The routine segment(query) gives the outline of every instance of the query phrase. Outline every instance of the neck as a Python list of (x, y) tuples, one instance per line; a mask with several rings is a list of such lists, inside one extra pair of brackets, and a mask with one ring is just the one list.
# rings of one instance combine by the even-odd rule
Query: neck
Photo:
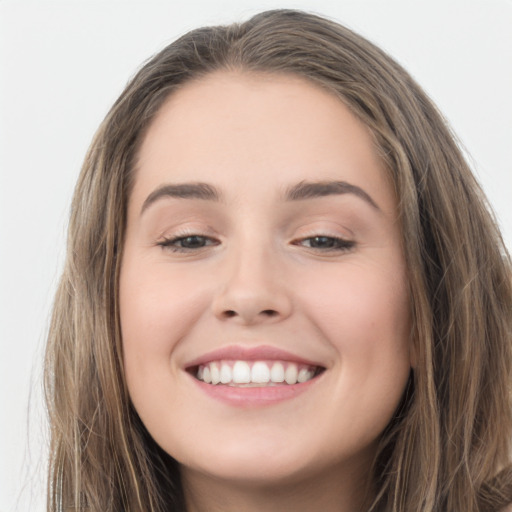
[(367, 478), (357, 472), (357, 477), (354, 472), (346, 473), (331, 469), (328, 473), (287, 482), (257, 484), (237, 481), (226, 481), (187, 469), (182, 471), (182, 480), (188, 512), (245, 512), (280, 512), (284, 510), (292, 510), (296, 512), (308, 512), (319, 509), (323, 512), (362, 512), (367, 488)]

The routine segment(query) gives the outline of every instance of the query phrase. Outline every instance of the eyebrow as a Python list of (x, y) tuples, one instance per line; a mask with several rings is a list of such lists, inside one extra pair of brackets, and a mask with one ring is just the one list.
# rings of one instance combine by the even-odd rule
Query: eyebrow
[(331, 181), (309, 182), (303, 181), (286, 190), (285, 199), (289, 201), (300, 201), (300, 200), (316, 198), (332, 195), (352, 194), (365, 201), (375, 209), (381, 211), (378, 205), (368, 193), (358, 186), (342, 181)]
[[(353, 194), (366, 202), (376, 210), (381, 211), (379, 207), (369, 194), (361, 188), (355, 185), (342, 181), (331, 181), (309, 182), (303, 181), (285, 190), (284, 197), (285, 201), (299, 201), (333, 195)], [(197, 183), (167, 184), (160, 187), (151, 192), (144, 202), (141, 209), (141, 215), (150, 205), (163, 198), (195, 199), (219, 202), (221, 199), (221, 194), (215, 187), (209, 184), (199, 182)]]
[(147, 197), (142, 206), (141, 210), (141, 214), (151, 205), (160, 199), (168, 197), (170, 198), (189, 199), (196, 199), (214, 201), (220, 201), (220, 193), (212, 186), (206, 183), (185, 183), (181, 184), (167, 184), (157, 188)]

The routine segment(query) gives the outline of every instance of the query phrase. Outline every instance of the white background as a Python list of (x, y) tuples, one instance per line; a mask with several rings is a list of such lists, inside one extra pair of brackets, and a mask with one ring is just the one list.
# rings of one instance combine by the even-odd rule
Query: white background
[(130, 76), (145, 59), (181, 34), (197, 26), (242, 20), (263, 9), (283, 7), (300, 8), (333, 17), (378, 43), (407, 68), (439, 105), (459, 136), (497, 213), (508, 247), (512, 247), (512, 0), (361, 0), (301, 1), (199, 0), (155, 2), (89, 1), (0, 1), (0, 396), (0, 512), (44, 511), (45, 446), (47, 442), (41, 393), (42, 354), (52, 298), (65, 251), (65, 229), (72, 190), (85, 152), (94, 131)]

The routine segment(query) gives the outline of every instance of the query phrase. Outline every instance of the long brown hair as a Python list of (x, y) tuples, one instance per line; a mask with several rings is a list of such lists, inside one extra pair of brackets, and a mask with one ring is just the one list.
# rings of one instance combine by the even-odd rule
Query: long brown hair
[(400, 408), (384, 433), (374, 467), (374, 481), (368, 509), (390, 512), (471, 512), (496, 511), (512, 502), (511, 440), (512, 436), (512, 290), (510, 261), (486, 201), (443, 118), (423, 91), (397, 63), (368, 41), (337, 23), (298, 11), (282, 10), (260, 13), (245, 23), (194, 30), (170, 45), (145, 64), (117, 100), (97, 132), (84, 163), (72, 204), (66, 265), (56, 296), (46, 355), (46, 390), (51, 429), (48, 510), (143, 511), (184, 510), (178, 464), (151, 439), (130, 403), (124, 380), (118, 308), (118, 282), (128, 199), (132, 185), (138, 149), (148, 127), (164, 100), (180, 87), (211, 72), (225, 69), (300, 75), (338, 96), (370, 129), (396, 189), (412, 298), (414, 369)]

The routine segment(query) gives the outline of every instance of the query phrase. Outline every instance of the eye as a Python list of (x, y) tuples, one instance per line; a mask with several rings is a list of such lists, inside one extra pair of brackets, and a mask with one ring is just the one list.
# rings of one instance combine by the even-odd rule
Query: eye
[(158, 245), (176, 252), (191, 252), (205, 248), (205, 247), (218, 245), (219, 241), (207, 236), (194, 234), (174, 237), (170, 238), (166, 238), (158, 243)]
[(336, 237), (321, 235), (320, 235), (293, 241), (294, 245), (298, 245), (319, 251), (347, 251), (351, 249), (355, 246), (355, 242)]

